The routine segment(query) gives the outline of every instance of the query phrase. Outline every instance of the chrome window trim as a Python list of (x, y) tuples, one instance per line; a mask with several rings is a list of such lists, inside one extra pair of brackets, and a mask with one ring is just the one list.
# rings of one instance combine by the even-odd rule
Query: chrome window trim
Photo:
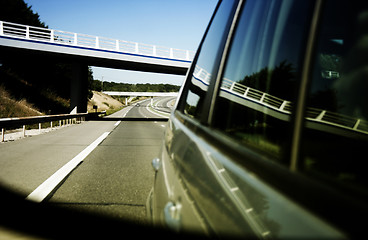
[(323, 4), (324, 0), (317, 0), (314, 7), (312, 19), (306, 44), (306, 50), (305, 52), (302, 70), (301, 77), (298, 94), (296, 101), (294, 113), (294, 123), (292, 133), (291, 149), (290, 162), (290, 172), (297, 172), (297, 168), (298, 164), (302, 132), (304, 122), (306, 105), (306, 99), (308, 91), (308, 88), (311, 77), (311, 73), (313, 65), (314, 54), (316, 46), (316, 41), (323, 8)]
[(232, 21), (227, 37), (221, 58), (220, 62), (219, 67), (214, 85), (214, 88), (211, 96), (211, 100), (209, 106), (209, 110), (207, 118), (207, 123), (210, 127), (211, 126), (213, 114), (214, 109), (221, 81), (221, 79), (223, 75), (224, 68), (232, 41), (234, 33), (235, 27), (236, 27), (238, 22), (239, 16), (243, 7), (244, 1), (240, 0), (234, 15)]

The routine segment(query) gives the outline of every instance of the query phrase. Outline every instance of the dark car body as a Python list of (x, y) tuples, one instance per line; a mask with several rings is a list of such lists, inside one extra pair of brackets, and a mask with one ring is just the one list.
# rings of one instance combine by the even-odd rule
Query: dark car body
[(367, 207), (367, 176), (364, 165), (367, 159), (368, 131), (368, 2), (334, 1), (228, 0), (219, 2), (187, 75), (176, 105), (168, 123), (161, 153), (152, 163), (156, 172), (154, 186), (147, 201), (147, 214), (154, 224), (168, 227), (176, 231), (190, 231), (215, 236), (246, 236), (262, 238), (345, 238), (364, 236)]

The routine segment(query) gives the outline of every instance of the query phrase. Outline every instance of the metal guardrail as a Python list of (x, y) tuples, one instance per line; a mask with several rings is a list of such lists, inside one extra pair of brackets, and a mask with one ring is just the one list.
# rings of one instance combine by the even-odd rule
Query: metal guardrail
[(53, 127), (53, 122), (59, 121), (59, 126), (67, 124), (70, 124), (74, 122), (79, 122), (84, 121), (88, 119), (97, 118), (101, 114), (105, 114), (105, 112), (98, 112), (94, 113), (90, 113), (68, 114), (51, 115), (39, 116), (28, 117), (10, 118), (0, 118), (0, 125), (1, 133), (0, 142), (4, 141), (5, 132), (7, 128), (14, 128), (23, 127), (23, 136), (25, 136), (25, 126), (30, 125), (39, 124), (39, 128), (41, 131), (41, 123), (49, 122), (51, 127)]
[(0, 36), (7, 36), (17, 38), (41, 41), (44, 42), (62, 44), (74, 46), (87, 47), (97, 49), (114, 51), (135, 54), (150, 56), (167, 58), (175, 60), (181, 60), (190, 61), (193, 59), (195, 52), (193, 51), (179, 49), (133, 42), (96, 36), (51, 29), (37, 27), (2, 21), (0, 21)]

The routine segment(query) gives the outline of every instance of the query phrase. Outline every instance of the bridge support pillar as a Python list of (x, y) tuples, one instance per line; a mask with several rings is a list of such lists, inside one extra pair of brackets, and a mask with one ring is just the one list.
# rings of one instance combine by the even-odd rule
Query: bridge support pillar
[(72, 78), (70, 86), (70, 109), (71, 113), (86, 113), (87, 111), (87, 104), (88, 88), (87, 84), (88, 80), (88, 66), (84, 64), (80, 63), (73, 63), (73, 69)]

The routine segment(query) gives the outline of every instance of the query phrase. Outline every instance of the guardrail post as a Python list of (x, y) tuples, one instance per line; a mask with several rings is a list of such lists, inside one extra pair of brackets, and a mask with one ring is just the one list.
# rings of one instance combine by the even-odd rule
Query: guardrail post
[(52, 42), (53, 44), (54, 40), (54, 30), (52, 29), (50, 33), (50, 42)]
[(260, 102), (264, 102), (263, 101), (266, 95), (266, 93), (263, 93), (262, 98), (261, 96)]
[(3, 27), (3, 23), (4, 22), (0, 21), (0, 35), (3, 35), (4, 34)]
[(248, 86), (244, 93), (244, 96), (248, 96), (247, 95), (249, 91), (249, 87)]
[(25, 125), (23, 125), (22, 134), (23, 137), (27, 136), (25, 134)]
[(119, 40), (116, 40), (116, 49), (118, 52), (120, 48), (119, 45)]
[(96, 48), (99, 48), (99, 38), (100, 37), (96, 36), (96, 46), (95, 44)]
[(26, 39), (29, 39), (29, 26), (26, 26)]
[(76, 45), (77, 45), (78, 42), (77, 33), (74, 33), (74, 40), (73, 44)]
[(232, 91), (235, 85), (235, 82), (233, 82), (230, 87), (230, 91)]
[(4, 139), (5, 135), (4, 137), (5, 133), (5, 129), (3, 128), (2, 127), (1, 134), (1, 142), (4, 142)]
[(321, 121), (326, 113), (326, 111), (324, 110), (314, 119)]
[(138, 43), (135, 43), (135, 53), (138, 53), (139, 52), (138, 47)]
[(41, 123), (39, 123), (39, 133), (41, 133)]
[(173, 48), (170, 48), (170, 58), (173, 58)]
[(156, 56), (156, 46), (154, 44), (153, 49), (153, 56)]
[(354, 125), (353, 128), (355, 130), (357, 130), (359, 125), (361, 121), (359, 118)]
[(279, 109), (280, 110), (284, 110), (285, 106), (286, 106), (287, 102), (288, 101), (284, 100)]

